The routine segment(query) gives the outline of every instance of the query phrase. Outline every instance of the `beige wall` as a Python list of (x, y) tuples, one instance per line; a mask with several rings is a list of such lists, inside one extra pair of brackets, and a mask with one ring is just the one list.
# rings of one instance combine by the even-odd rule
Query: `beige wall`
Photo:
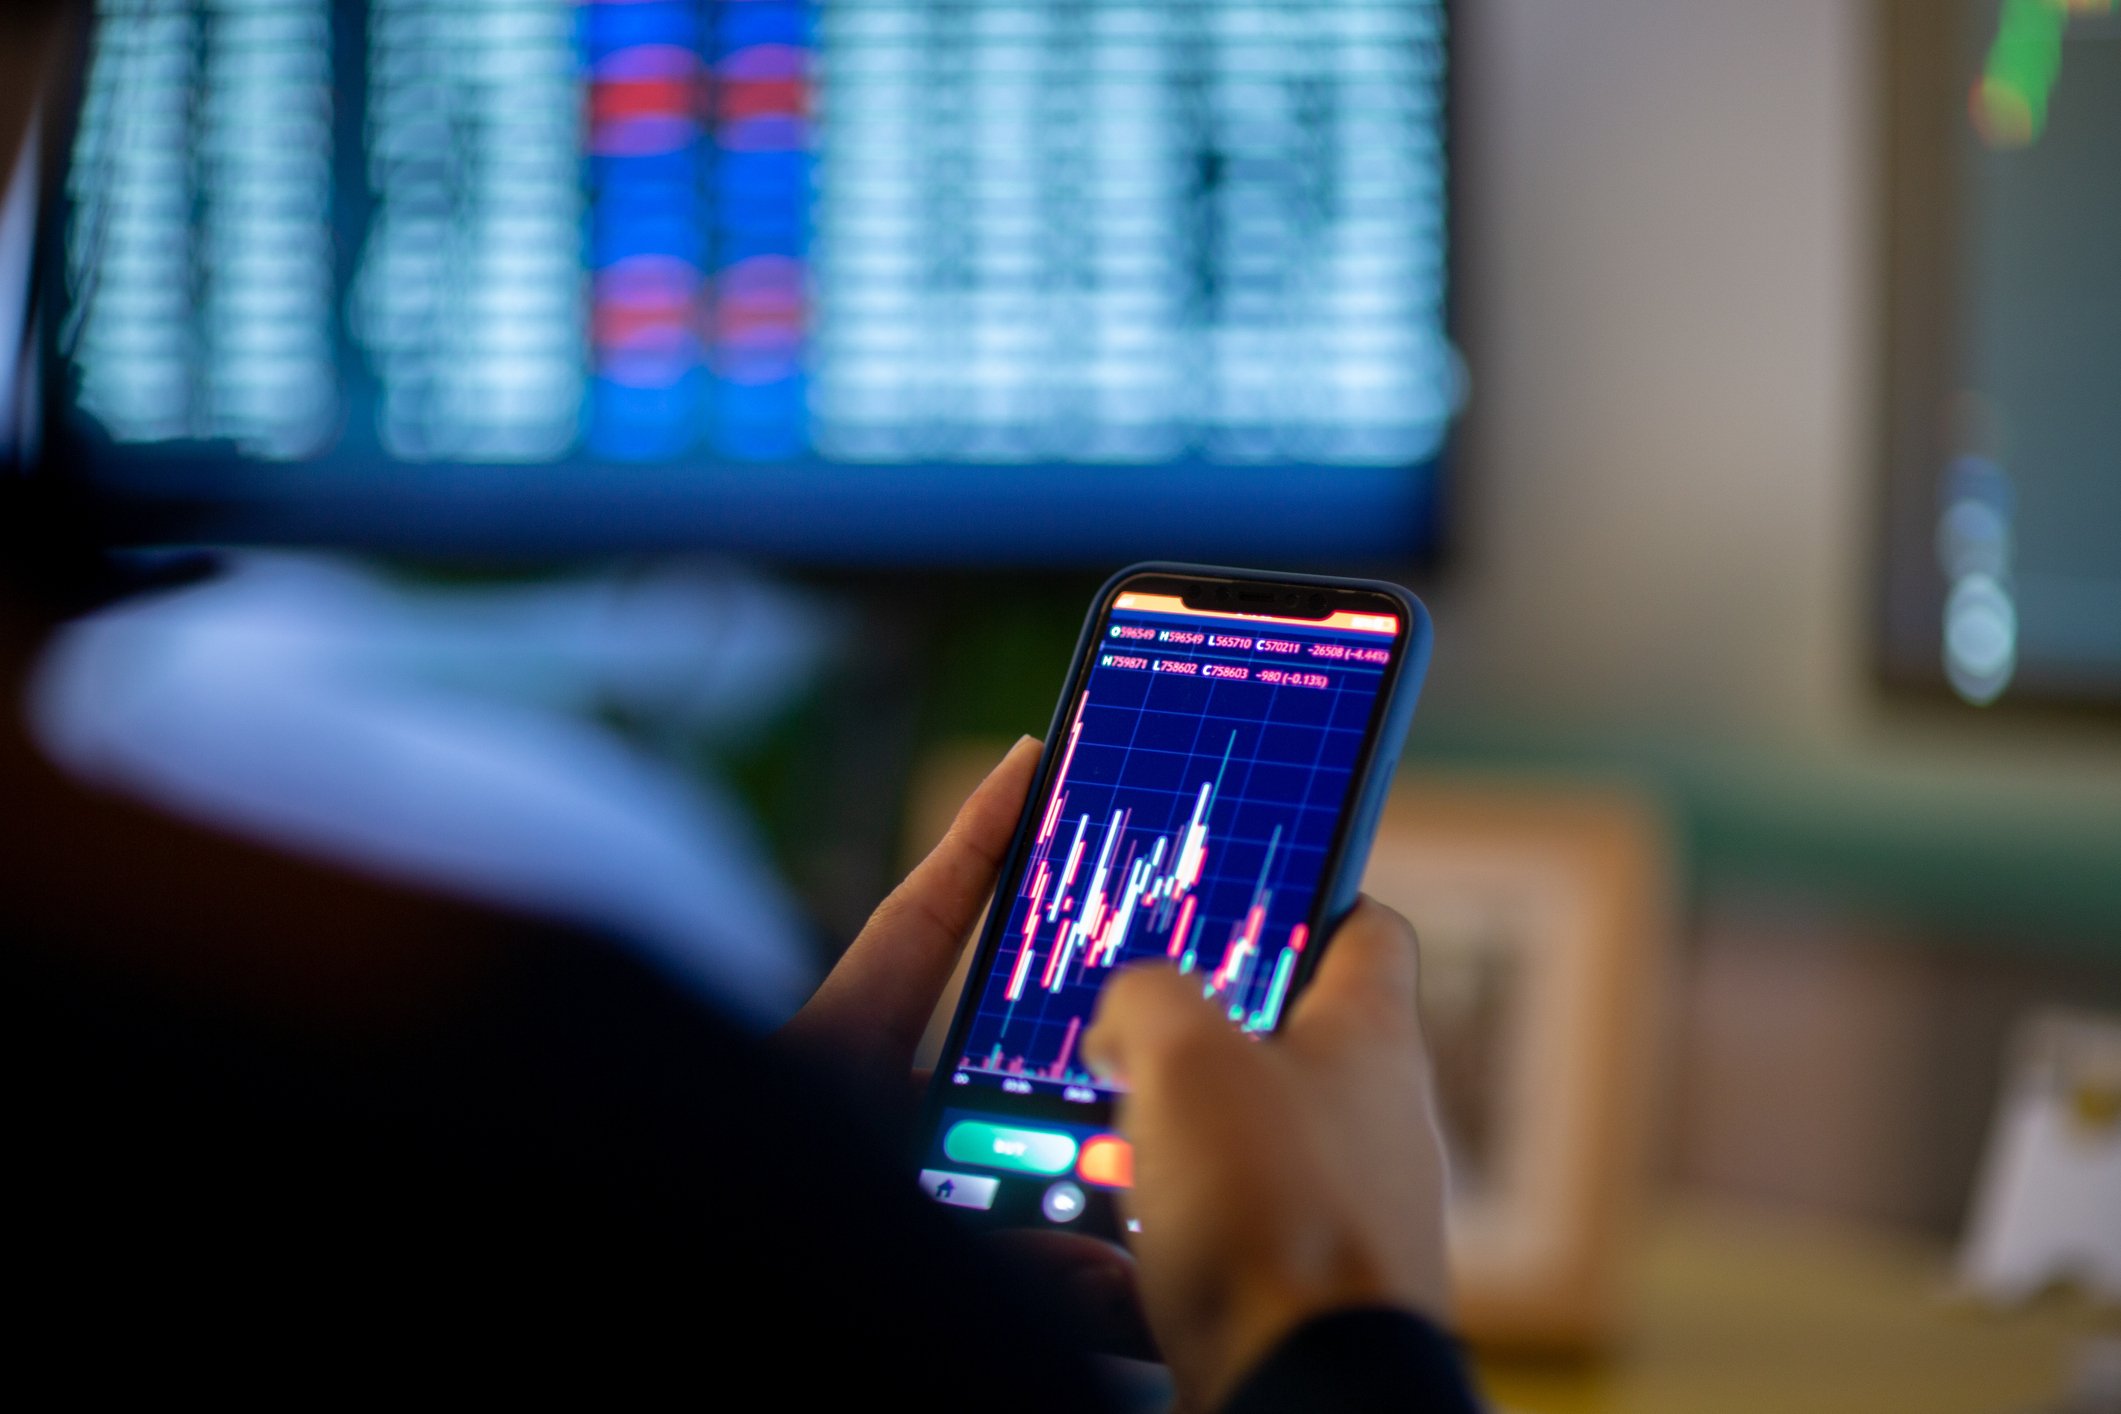
[(1433, 593), (1440, 640), (1423, 710), (1434, 719), (1511, 715), (1576, 725), (1656, 726), (1936, 778), (1970, 773), (2121, 800), (2121, 752), (2110, 729), (1980, 732), (1879, 711), (1867, 674), (1869, 535), (1876, 439), (1876, 57), (1871, 6), (1862, 0), (1703, 4), (1686, 0), (1459, 0), (1463, 326), (1473, 370), (1460, 560)]
[(1464, 329), (1474, 367), (1462, 562), (1437, 604), (1443, 627), (1431, 702), (1457, 710), (1510, 702), (1596, 719), (1684, 721), (1724, 731), (1806, 738), (1832, 730), (1860, 666), (1854, 633), (1870, 368), (1867, 340), (1868, 39), (1862, 5), (1836, 0), (1707, 5), (1681, 0), (1461, 0)]

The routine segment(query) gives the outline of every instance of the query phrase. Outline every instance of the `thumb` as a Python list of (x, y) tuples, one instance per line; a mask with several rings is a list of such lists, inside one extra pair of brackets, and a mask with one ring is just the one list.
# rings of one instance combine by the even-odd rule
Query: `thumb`
[(1031, 785), (1040, 745), (1028, 736), (1018, 742), (965, 802), (943, 840), (881, 905), (786, 1031), (796, 1041), (869, 1056), (886, 1084), (904, 1071), (972, 928), (994, 887), (1001, 860)]
[(1102, 1076), (1131, 1087), (1142, 1077), (1176, 1065), (1190, 1064), (1233, 1048), (1242, 1055), (1248, 1044), (1204, 996), (1198, 977), (1185, 976), (1162, 964), (1129, 966), (1113, 976), (1101, 990), (1095, 1019), (1081, 1046), (1084, 1059)]

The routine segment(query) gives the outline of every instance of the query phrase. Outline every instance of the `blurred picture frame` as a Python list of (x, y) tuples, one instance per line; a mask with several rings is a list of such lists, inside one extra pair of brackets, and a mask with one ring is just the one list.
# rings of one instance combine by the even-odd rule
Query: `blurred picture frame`
[(1422, 938), (1422, 1020), (1435, 1068), (1438, 1106), (1452, 1165), (1449, 1231), (1459, 1328), (1476, 1345), (1556, 1353), (1591, 1353), (1612, 1345), (1624, 1328), (1630, 1229), (1644, 1193), (1651, 1073), (1663, 1014), (1673, 889), (1669, 833), (1654, 801), (1626, 786), (1403, 775), (1382, 819), (1365, 879), (1365, 891), (1410, 918)]

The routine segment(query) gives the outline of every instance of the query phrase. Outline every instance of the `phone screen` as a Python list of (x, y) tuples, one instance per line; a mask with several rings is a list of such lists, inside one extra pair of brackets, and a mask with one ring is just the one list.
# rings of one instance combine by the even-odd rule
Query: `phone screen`
[(1112, 1089), (1083, 1063), (1079, 1046), (1103, 983), (1121, 964), (1152, 957), (1195, 977), (1237, 1028), (1256, 1034), (1275, 1028), (1303, 963), (1326, 869), (1338, 845), (1405, 626), (1392, 601), (1380, 595), (1314, 619), (1193, 608), (1174, 592), (1118, 592), (1101, 620), (1033, 814), (1024, 854), (993, 905), (1005, 922), (938, 1067), (943, 1096), (923, 1157), (923, 1190), (944, 1203), (991, 1212), (1009, 1222), (1111, 1226), (1110, 1192), (1131, 1182), (1131, 1152), (1109, 1128)]

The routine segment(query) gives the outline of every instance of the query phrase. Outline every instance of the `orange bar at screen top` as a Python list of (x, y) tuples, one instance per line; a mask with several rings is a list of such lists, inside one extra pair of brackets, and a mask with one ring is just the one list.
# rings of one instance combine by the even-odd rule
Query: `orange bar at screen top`
[(1133, 1166), (1131, 1144), (1116, 1135), (1102, 1134), (1084, 1140), (1079, 1151), (1077, 1166), (1078, 1175), (1087, 1182), (1106, 1188), (1132, 1188)]
[(1398, 633), (1399, 621), (1396, 615), (1337, 611), (1322, 619), (1313, 619), (1201, 609), (1188, 606), (1180, 597), (1123, 591), (1114, 602), (1115, 609), (1143, 612), (1180, 614), (1197, 618), (1225, 619), (1309, 629), (1339, 629), (1392, 635)]

